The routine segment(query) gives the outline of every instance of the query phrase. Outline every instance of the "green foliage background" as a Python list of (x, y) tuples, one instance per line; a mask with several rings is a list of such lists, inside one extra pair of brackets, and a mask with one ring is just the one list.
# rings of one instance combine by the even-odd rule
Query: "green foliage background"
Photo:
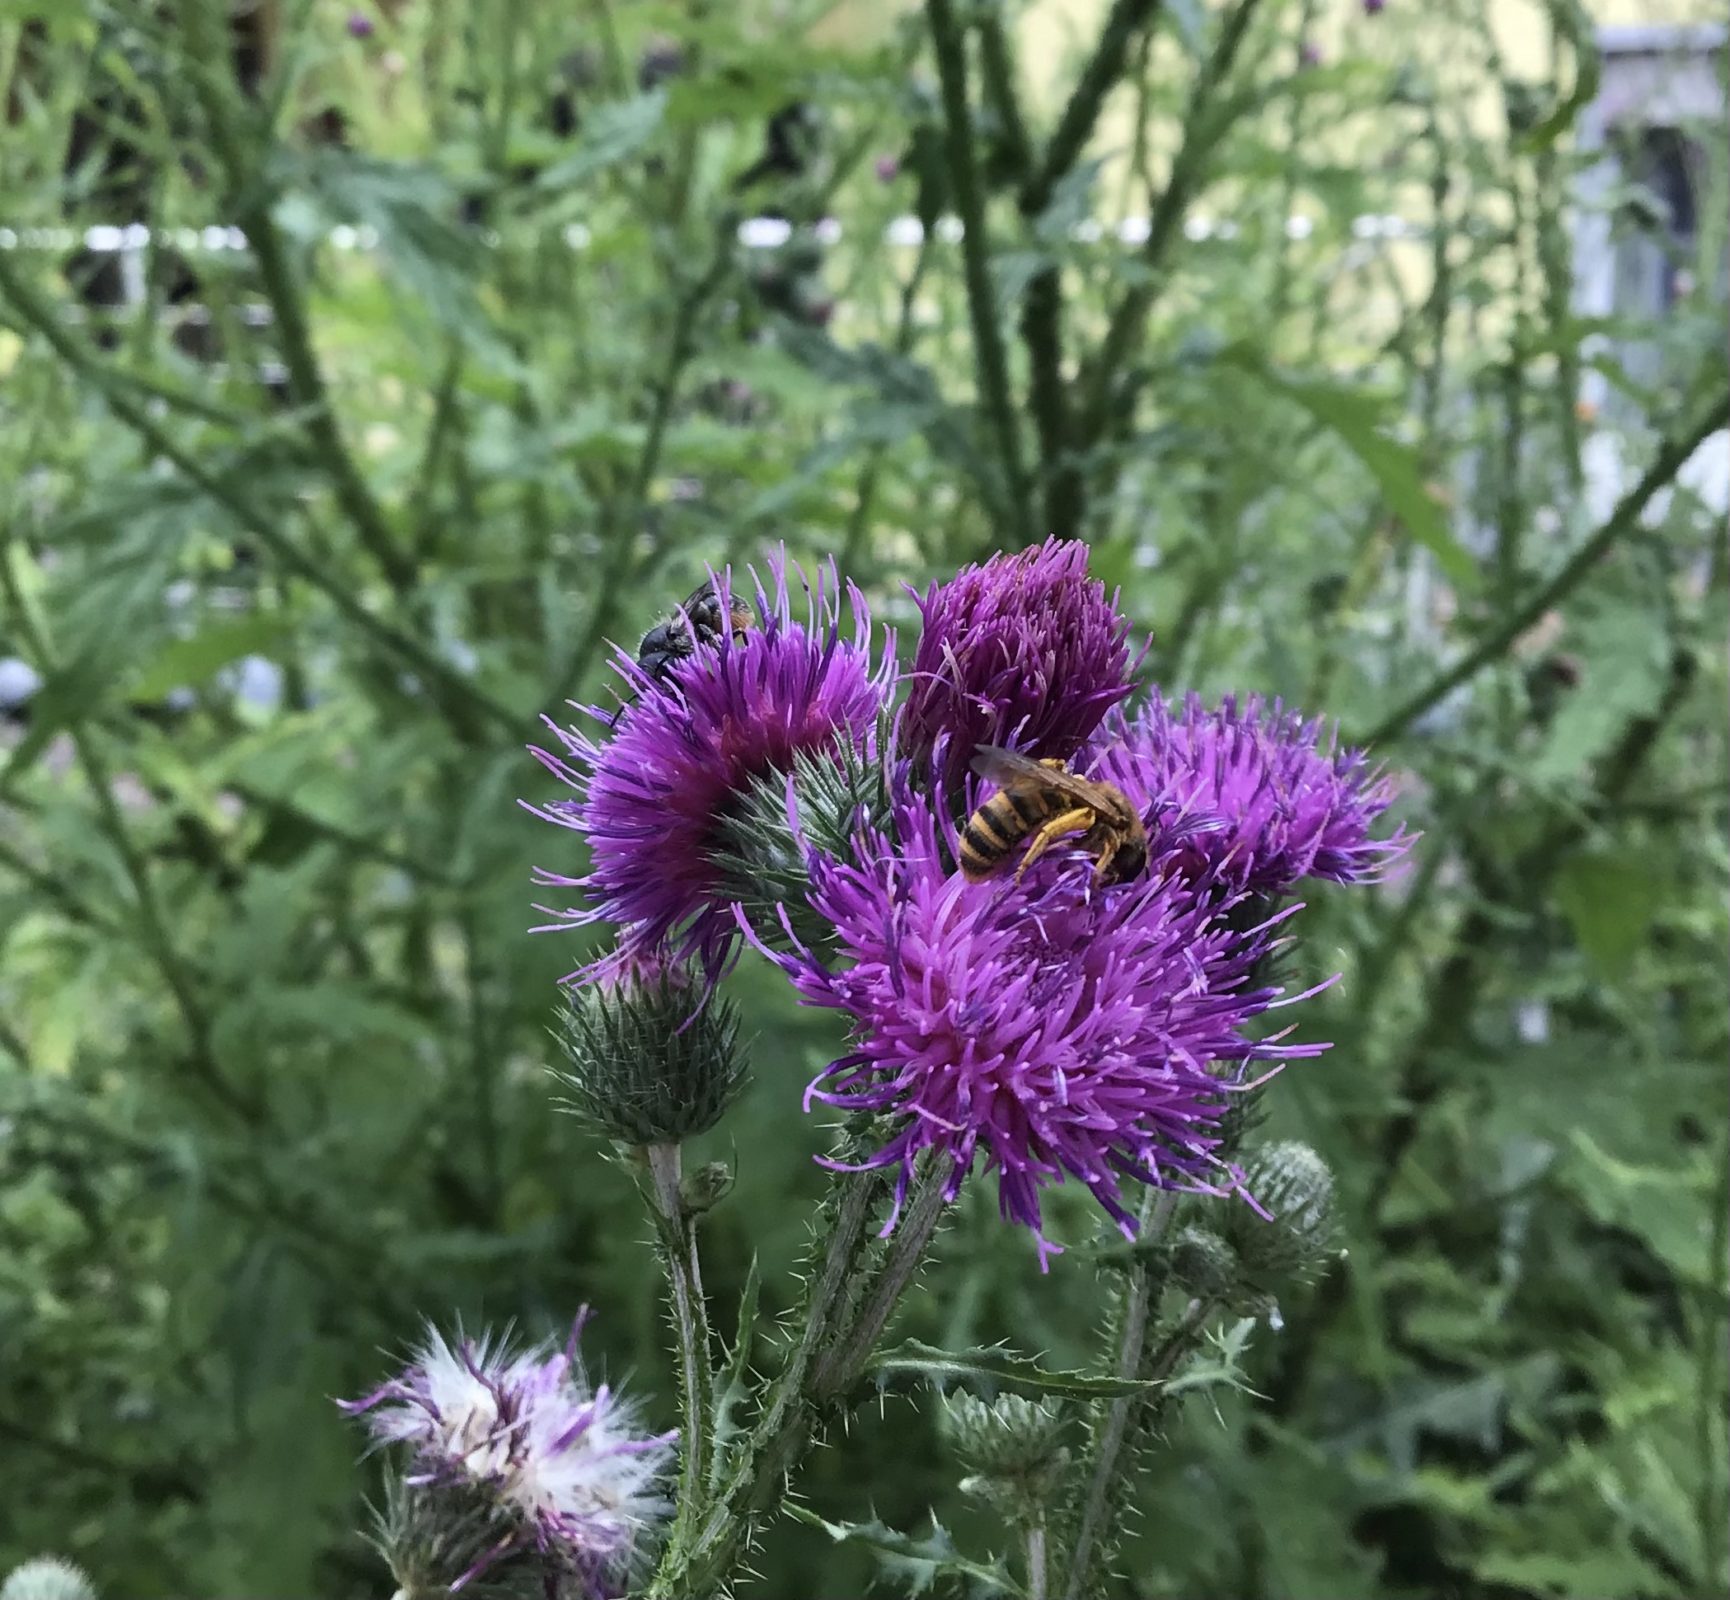
[[(1153, 642), (1149, 674), (1166, 687), (1266, 691), (1335, 717), (1407, 777), (1401, 810), (1425, 835), (1399, 883), (1311, 906), (1304, 961), (1345, 975), (1304, 1023), (1337, 1048), (1277, 1083), (1269, 1132), (1311, 1140), (1336, 1167), (1347, 1254), (1245, 1357), (1259, 1397), (1188, 1408), (1151, 1461), (1122, 1595), (1281, 1599), (1725, 1594), (1725, 553), (1721, 516), (1671, 480), (1691, 441), (1724, 420), (1722, 147), (1706, 174), (1696, 291), (1653, 327), (1574, 316), (1564, 192), (1582, 163), (1572, 133), (1596, 81), (1589, 25), (1566, 0), (1543, 15), (1553, 70), (1524, 82), (1496, 55), (1487, 0), (1321, 15), (1311, 0), (1119, 5), (1031, 78), (1013, 4), (869, 18), (868, 43), (820, 44), (819, 8), (453, 0), (367, 12), (369, 37), (326, 0), (285, 0), (262, 17), (263, 76), (237, 69), (217, 5), (3, 3), (0, 300), (0, 647), (43, 675), (0, 760), (0, 1567), (48, 1548), (79, 1559), (108, 1596), (377, 1596), (386, 1577), (356, 1531), (374, 1479), (329, 1399), (367, 1389), (424, 1317), (551, 1328), (593, 1302), (595, 1348), (671, 1422), (669, 1368), (648, 1231), (627, 1180), (553, 1112), (546, 1069), (553, 982), (583, 956), (570, 936), (529, 937), (532, 863), (571, 870), (570, 844), (515, 806), (550, 789), (524, 751), (541, 714), (604, 693), (606, 640), (631, 641), (721, 560), (834, 554), (891, 623), (914, 616), (903, 588), (1049, 530), (1080, 534)], [(783, 1307), (817, 1176), (799, 1091), (837, 1041), (750, 965), (733, 980), (759, 1038), (750, 1098), (707, 1143), (739, 1176), (705, 1234), (720, 1325), (756, 1252)], [(1048, 1278), (978, 1195), (947, 1234), (908, 1333), (1086, 1360), (1098, 1297), (1091, 1267), (1060, 1262)], [(925, 1410), (896, 1397), (820, 1455), (804, 1489), (815, 1512), (921, 1532), (934, 1504), (965, 1544), (979, 1532)], [(870, 1560), (790, 1521), (758, 1553), (762, 1596), (858, 1593)], [(48, 230), (143, 220), (155, 229), (129, 308), (107, 308)], [(1585, 496), (1592, 437), (1615, 429), (1640, 486), (1606, 522)], [(960, 212), (969, 233), (890, 243), (891, 219)], [(1594, 364), (1612, 380), (1615, 419), (1577, 414), (1577, 382)], [(757, 176), (770, 118), (794, 100), (815, 111)], [(172, 229), (238, 225), (250, 248), (180, 251)], [(738, 220), (770, 211), (793, 225), (781, 247), (740, 248)], [(1407, 216), (1417, 241), (1360, 239), (1354, 216)], [(246, 657), (281, 668), (273, 703), (241, 694)], [(940, 95), (932, 26), (971, 98)], [(1145, 244), (1079, 228), (1148, 215)]]

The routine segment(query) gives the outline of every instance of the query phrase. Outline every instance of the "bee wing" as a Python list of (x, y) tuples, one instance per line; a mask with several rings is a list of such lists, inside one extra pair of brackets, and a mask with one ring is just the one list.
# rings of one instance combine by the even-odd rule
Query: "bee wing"
[(1023, 754), (995, 746), (983, 745), (978, 748), (972, 764), (972, 771), (1004, 788), (1030, 784), (1060, 792), (1085, 805), (1098, 806), (1101, 796), (1100, 786), (1056, 766), (1048, 766)]

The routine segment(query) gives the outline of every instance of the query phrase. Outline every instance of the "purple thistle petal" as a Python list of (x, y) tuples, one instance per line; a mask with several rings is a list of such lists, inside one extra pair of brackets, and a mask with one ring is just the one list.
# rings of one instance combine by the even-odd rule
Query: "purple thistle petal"
[(410, 1365), (396, 1378), (359, 1401), (337, 1403), (348, 1414), (362, 1413), (376, 1445), (405, 1444), (410, 1452), (405, 1484), (464, 1484), (487, 1495), (515, 1528), (448, 1585), (455, 1592), (517, 1549), (535, 1548), (594, 1595), (614, 1591), (640, 1559), (650, 1534), (671, 1509), (662, 1486), (677, 1434), (647, 1435), (638, 1428), (632, 1408), (604, 1385), (591, 1387), (574, 1350), (579, 1317), (570, 1342), (513, 1351), (504, 1341), (447, 1340), (430, 1329)]
[[(644, 959), (699, 962), (712, 980), (725, 969), (733, 953), (735, 922), (713, 854), (727, 808), (763, 773), (790, 770), (795, 756), (863, 741), (887, 706), (894, 677), (893, 640), (886, 638), (881, 666), (870, 666), (870, 615), (856, 588), (846, 589), (854, 636), (843, 637), (840, 595), (832, 579), (813, 590), (796, 568), (772, 562), (773, 591), (757, 591), (764, 622), (741, 644), (699, 648), (672, 668), (670, 685), (649, 677), (621, 650), (614, 667), (635, 697), (612, 728), (597, 736), (547, 723), (562, 744), (562, 754), (534, 749), (536, 758), (579, 797), (527, 808), (544, 819), (582, 834), (590, 849), (589, 871), (581, 877), (537, 871), (537, 883), (577, 889), (585, 902), (571, 908), (546, 908), (554, 927), (582, 926), (602, 919), (620, 927), (618, 949), (566, 981), (598, 977)], [(791, 570), (810, 597), (809, 615), (804, 623), (793, 621), (787, 578)]]
[(936, 772), (942, 793), (956, 796), (979, 744), (1007, 745), (1040, 758), (1070, 759), (1134, 685), (1128, 626), (1100, 582), (1087, 579), (1085, 543), (1052, 540), (1037, 548), (993, 557), (916, 597), (924, 621), (908, 682), (908, 696), (899, 727), (902, 751)]
[(1090, 776), (1117, 784), (1143, 811), (1150, 828), (1193, 878), (1205, 875), (1233, 889), (1266, 896), (1286, 893), (1305, 877), (1353, 883), (1377, 879), (1410, 846), (1403, 830), (1384, 840), (1371, 839), (1370, 827), (1394, 799), (1394, 783), (1356, 750), (1337, 750), (1325, 725), (1251, 696), (1240, 705), (1232, 696), (1212, 711), (1191, 694), (1176, 714), (1158, 697), (1132, 718), (1113, 715), (1102, 735), (1103, 748), (1088, 768)]

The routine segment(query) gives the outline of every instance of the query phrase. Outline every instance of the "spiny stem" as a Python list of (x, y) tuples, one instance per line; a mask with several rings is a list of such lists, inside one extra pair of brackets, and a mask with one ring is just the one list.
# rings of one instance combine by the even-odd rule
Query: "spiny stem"
[(1049, 142), (1038, 171), (1028, 187), (1033, 212), (1042, 211), (1053, 190), (1074, 165), (1092, 135), (1108, 95), (1122, 77), (1127, 66), (1129, 49), (1135, 36), (1149, 26), (1158, 12), (1160, 0), (1116, 0), (1103, 26), (1093, 53), (1082, 71)]
[(896, 1229), (893, 1244), (854, 1321), (839, 1346), (820, 1362), (812, 1385), (819, 1395), (827, 1397), (845, 1393), (870, 1355), (907, 1286), (918, 1271), (947, 1203), (944, 1174), (934, 1166), (920, 1179), (908, 1211)]
[[(1067, 1577), (1062, 1592), (1066, 1600), (1078, 1600), (1083, 1593), (1096, 1544), (1101, 1534), (1119, 1470), (1119, 1459), (1140, 1400), (1134, 1396), (1122, 1396), (1110, 1402), (1096, 1434), (1092, 1463), (1068, 1562)], [(1144, 1253), (1131, 1268), (1118, 1327), (1114, 1375), (1126, 1379), (1141, 1376), (1151, 1318), (1165, 1276)], [(1138, 1220), (1138, 1239), (1149, 1247), (1156, 1245), (1170, 1225), (1178, 1200), (1175, 1192), (1148, 1190), (1144, 1196)]]
[[(1045, 534), (1066, 539), (1080, 533), (1086, 511), (1087, 486), (1075, 448), (1074, 425), (1064, 373), (1064, 311), (1061, 268), (1055, 261), (1029, 281), (1022, 302), (1021, 333), (1030, 365), (1028, 399), (1039, 447)], [(1027, 221), (1035, 224), (1046, 210), (1057, 187), (1071, 172), (1091, 137), (1107, 97), (1125, 73), (1134, 38), (1152, 24), (1161, 0), (1115, 0), (1093, 53), (1079, 77), (1036, 171), (1026, 171), (1018, 207)], [(1005, 74), (987, 49), (983, 55), (988, 84)], [(1010, 87), (999, 87), (998, 98), (1007, 98)]]
[[(210, 72), (193, 72), (192, 81), (205, 110), (213, 145), (275, 319), (290, 392), (297, 406), (305, 408), (305, 429), (329, 476), (335, 497), (364, 545), (400, 597), (412, 588), (415, 565), (398, 547), (387, 520), (342, 437), (313, 342), (305, 307), (269, 206), (270, 194), (249, 166), (228, 85)], [(182, 15), (187, 44), (195, 59), (208, 64), (224, 59), (225, 28), (217, 27), (212, 0), (182, 0)]]
[(1048, 1600), (1047, 1539), (1044, 1518), (1040, 1516), (1025, 1528), (1025, 1551), (1027, 1571), (1027, 1600)]
[(877, 1177), (849, 1175), (838, 1180), (840, 1195), (835, 1225), (807, 1302), (804, 1331), (787, 1365), (771, 1385), (760, 1420), (743, 1447), (721, 1493), (715, 1497), (688, 1538), (674, 1539), (647, 1593), (656, 1600), (713, 1596), (724, 1581), (751, 1533), (754, 1515), (807, 1448), (819, 1409), (811, 1370), (835, 1334), (834, 1322), (855, 1273), (871, 1208), (882, 1189)]
[(1113, 390), (1114, 380), (1144, 335), (1147, 319), (1165, 286), (1164, 257), (1177, 238), (1188, 204), (1204, 176), (1209, 155), (1235, 117), (1220, 115), (1213, 101), (1227, 77), (1262, 0), (1239, 0), (1222, 22), (1218, 41), (1194, 84), (1185, 112), (1181, 140), (1162, 191), (1150, 217), (1148, 237), (1140, 249), (1142, 275), (1115, 306), (1100, 344), (1081, 376), (1082, 402), (1076, 428), (1076, 444), (1085, 450), (1101, 440), (1118, 409)]
[(682, 1412), (680, 1493), (677, 1520), (679, 1528), (690, 1526), (698, 1516), (706, 1478), (709, 1443), (708, 1407), (713, 1388), (710, 1339), (695, 1228), (683, 1205), (681, 1148), (675, 1144), (648, 1145), (646, 1155), (656, 1207), (677, 1339)]

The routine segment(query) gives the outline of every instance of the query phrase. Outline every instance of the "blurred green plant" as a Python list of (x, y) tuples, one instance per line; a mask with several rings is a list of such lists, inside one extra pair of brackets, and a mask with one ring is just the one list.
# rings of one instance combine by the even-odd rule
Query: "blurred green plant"
[[(1548, 72), (1518, 77), (1480, 0), (1354, 21), (1325, 35), (1311, 0), (1114, 1), (1061, 70), (1017, 60), (1019, 9), (936, 0), (859, 47), (820, 44), (821, 7), (407, 5), (21, 4), (1, 10), (0, 325), (0, 654), (28, 664), (35, 693), (8, 693), (0, 787), (0, 1442), (0, 1566), (60, 1548), (123, 1595), (377, 1595), (384, 1571), (358, 1531), (368, 1479), (326, 1397), (360, 1392), (424, 1314), (559, 1324), (585, 1298), (609, 1308), (594, 1337), (664, 1398), (675, 1391), (630, 1185), (553, 1106), (546, 1023), (578, 942), (527, 938), (530, 861), (559, 849), (512, 801), (545, 788), (521, 747), (563, 699), (604, 697), (607, 641), (631, 642), (716, 565), (785, 538), (797, 555), (832, 553), (892, 619), (912, 614), (899, 585), (1049, 532), (1079, 534), (1152, 634), (1158, 680), (1265, 690), (1332, 713), (1404, 773), (1425, 844), (1411, 876), (1376, 898), (1312, 906), (1311, 948), (1338, 950), (1329, 1060), (1286, 1074), (1270, 1132), (1313, 1144), (1336, 1174), (1340, 1258), (1268, 1328), (1221, 1329), (1128, 1547), (1126, 1596), (1703, 1596), (1726, 1585), (1725, 555), (1721, 512), (1683, 465), (1725, 421), (1722, 139), (1704, 139), (1693, 287), (1655, 321), (1577, 315), (1566, 196), (1590, 156), (1571, 137), (1598, 79), (1589, 26), (1570, 4), (1548, 6)], [(989, 1591), (1001, 1570), (956, 1555), (992, 1512), (956, 1492), (925, 1385), (885, 1377), (885, 1419), (856, 1418), (845, 1469), (819, 1454), (801, 1507), (758, 1551), (762, 1594), (854, 1593), (878, 1567), (921, 1585)], [(731, 1126), (751, 1127), (751, 1158), (705, 1220), (710, 1296), (730, 1304), (761, 1260), (764, 1329), (793, 1301), (814, 1140), (797, 1103), (831, 1036), (747, 966), (734, 982), (746, 1019), (775, 1037)], [(902, 1330), (951, 1352), (1014, 1337), (1056, 1372), (1077, 1366), (1093, 1313), (1073, 1274), (1043, 1280), (974, 1202), (939, 1242), (947, 1309), (911, 1305)], [(1656, 199), (1632, 177), (1596, 199), (1617, 236), (1649, 228)], [(1580, 415), (1584, 372), (1609, 380), (1617, 415)], [(1354, 224), (1389, 213), (1418, 235), (1393, 241)], [(1140, 1401), (1089, 1397), (1091, 1427)], [(88, 228), (149, 230), (118, 250)]]

